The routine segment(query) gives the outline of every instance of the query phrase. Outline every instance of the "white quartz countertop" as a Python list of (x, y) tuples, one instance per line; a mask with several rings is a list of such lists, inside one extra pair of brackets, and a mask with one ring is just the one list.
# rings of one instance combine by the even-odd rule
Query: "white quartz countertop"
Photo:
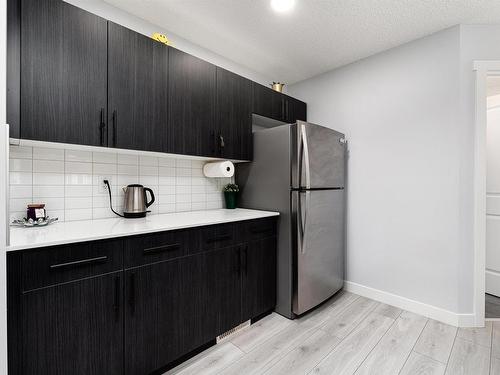
[(146, 218), (134, 219), (117, 218), (53, 223), (45, 227), (35, 228), (10, 227), (10, 246), (7, 247), (7, 251), (11, 251), (79, 242), (111, 238), (187, 228), (201, 226), (249, 220), (274, 216), (279, 216), (278, 212), (243, 209), (220, 209), (216, 210), (198, 211), (147, 216)]

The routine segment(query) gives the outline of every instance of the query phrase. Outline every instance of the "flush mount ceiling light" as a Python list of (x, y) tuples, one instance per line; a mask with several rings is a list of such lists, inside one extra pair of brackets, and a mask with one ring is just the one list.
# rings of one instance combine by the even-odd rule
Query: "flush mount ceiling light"
[(294, 6), (295, 2), (295, 0), (271, 0), (271, 6), (276, 12), (280, 12), (281, 13), (290, 11)]

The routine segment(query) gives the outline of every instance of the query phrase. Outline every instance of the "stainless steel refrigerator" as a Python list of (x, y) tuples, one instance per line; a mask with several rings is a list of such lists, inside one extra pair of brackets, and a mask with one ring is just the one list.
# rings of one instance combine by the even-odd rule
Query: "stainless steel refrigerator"
[(295, 124), (283, 125), (254, 132), (254, 158), (252, 163), (237, 165), (236, 182), (241, 186), (240, 207), (280, 211), (278, 238), (278, 261), (277, 312), (292, 319), (313, 308), (333, 295), (342, 288), (344, 276), (345, 230), (345, 194), (344, 189), (346, 144), (344, 135), (326, 127), (299, 121)]

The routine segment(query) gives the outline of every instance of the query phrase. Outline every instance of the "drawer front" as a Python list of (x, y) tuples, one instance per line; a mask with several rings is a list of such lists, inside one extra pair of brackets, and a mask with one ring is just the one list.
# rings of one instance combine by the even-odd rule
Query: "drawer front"
[(125, 240), (125, 267), (127, 268), (139, 266), (177, 258), (188, 254), (188, 249), (194, 246), (196, 239), (191, 230), (182, 230), (178, 231), (172, 231), (149, 234), (133, 237)]
[(231, 246), (238, 242), (237, 238), (241, 238), (241, 235), (234, 232), (237, 227), (234, 223), (220, 224), (198, 228), (198, 246), (191, 251), (192, 253), (212, 250)]
[(277, 218), (273, 217), (269, 218), (259, 219), (247, 221), (243, 222), (243, 230), (245, 241), (250, 241), (257, 240), (277, 235)]
[(22, 254), (22, 289), (25, 291), (98, 275), (122, 269), (123, 267), (123, 242), (120, 238), (119, 240), (112, 240), (96, 241), (64, 245), (34, 250)]

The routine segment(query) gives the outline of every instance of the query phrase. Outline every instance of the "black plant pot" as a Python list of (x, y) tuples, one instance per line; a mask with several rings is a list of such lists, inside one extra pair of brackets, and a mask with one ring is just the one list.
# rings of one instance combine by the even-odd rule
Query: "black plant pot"
[(225, 200), (227, 209), (235, 209), (236, 207), (237, 196), (237, 192), (224, 192)]

